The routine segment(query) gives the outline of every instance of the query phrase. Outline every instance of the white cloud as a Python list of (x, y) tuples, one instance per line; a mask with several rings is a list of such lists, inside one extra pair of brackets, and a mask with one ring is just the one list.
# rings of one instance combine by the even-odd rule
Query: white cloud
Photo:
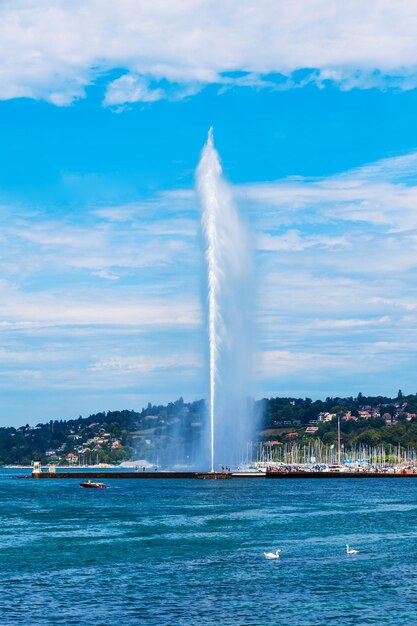
[(5, 283), (1, 288), (0, 319), (7, 324), (23, 323), (28, 325), (57, 326), (80, 325), (96, 325), (125, 326), (155, 328), (167, 327), (172, 328), (185, 326), (192, 328), (201, 324), (200, 306), (198, 301), (183, 296), (167, 298), (143, 296), (134, 297), (130, 288), (119, 289), (116, 296), (112, 291), (92, 288), (82, 293), (80, 289), (52, 292), (45, 289), (39, 292), (22, 292)]
[(317, 327), (322, 328), (336, 329), (345, 328), (361, 328), (375, 325), (386, 324), (392, 321), (389, 316), (383, 316), (383, 317), (372, 319), (345, 319), (323, 320), (316, 322)]
[(99, 217), (106, 218), (111, 224), (104, 224), (92, 219), (88, 225), (81, 225), (65, 221), (43, 219), (39, 213), (36, 217), (36, 221), (28, 219), (20, 219), (10, 224), (8, 218), (3, 228), (3, 235), (8, 241), (0, 251), (0, 264), (3, 257), (6, 262), (10, 259), (10, 253), (20, 247), (21, 253), (14, 263), (11, 269), (14, 275), (22, 265), (25, 271), (29, 270), (28, 263), (38, 270), (51, 264), (56, 268), (74, 268), (90, 271), (106, 279), (115, 279), (128, 272), (150, 267), (156, 268), (174, 264), (177, 265), (180, 259), (184, 264), (189, 256), (188, 239), (196, 235), (196, 224), (186, 219), (158, 219), (140, 218), (126, 214), (124, 219), (116, 217), (123, 210), (116, 208), (108, 211), (96, 212)]
[(124, 375), (128, 372), (136, 372), (144, 374), (158, 370), (164, 370), (176, 368), (181, 368), (182, 372), (186, 368), (202, 368), (202, 361), (199, 355), (187, 353), (171, 354), (166, 356), (162, 355), (157, 356), (153, 355), (143, 356), (120, 356), (103, 359), (92, 365), (91, 369), (95, 371), (113, 371)]
[[(122, 71), (123, 75), (110, 84), (105, 99), (106, 104), (117, 105), (136, 101), (149, 102), (170, 95), (170, 88), (186, 95), (209, 83), (228, 84), (271, 85), (270, 73), (280, 73), (288, 77), (288, 86), (313, 80), (319, 83), (330, 80), (345, 89), (393, 86), (406, 89), (416, 87), (417, 50), (415, 44), (417, 33), (417, 14), (413, 0), (394, 3), (390, 0), (352, 0), (348, 3), (331, 3), (327, 0), (280, 2), (273, 0), (230, 0), (224, 3), (202, 0), (190, 3), (179, 0), (120, 0), (113, 2), (98, 0), (75, 0), (69, 3), (64, 0), (15, 0), (1, 5), (0, 13), (0, 98), (26, 97), (46, 99), (57, 105), (65, 105), (84, 95), (86, 86), (108, 70)], [(303, 78), (297, 80), (292, 73), (303, 68), (316, 68)], [(151, 81), (167, 81), (172, 87), (151, 86)]]
[(351, 243), (344, 237), (330, 237), (323, 234), (316, 236), (303, 236), (299, 231), (290, 229), (282, 235), (272, 235), (268, 233), (261, 233), (257, 239), (257, 249), (263, 251), (301, 251), (311, 247), (334, 248), (343, 248), (350, 247)]
[(236, 187), (235, 192), (239, 198), (254, 208), (262, 206), (262, 226), (269, 228), (297, 223), (302, 217), (303, 222), (330, 224), (338, 221), (361, 227), (361, 222), (389, 228), (392, 233), (417, 228), (417, 152), (401, 157), (388, 159), (337, 175), (321, 179), (290, 178), (274, 182), (249, 184)]
[(163, 98), (165, 94), (162, 89), (154, 89), (150, 88), (149, 83), (144, 77), (131, 75), (127, 74), (117, 79), (110, 83), (107, 89), (104, 101), (105, 106), (112, 106), (132, 103), (137, 102), (154, 102)]
[[(393, 342), (364, 342), (360, 350), (355, 350), (347, 344), (339, 347), (337, 353), (326, 345), (324, 350), (267, 350), (259, 355), (256, 371), (258, 378), (279, 381), (278, 384), (304, 376), (308, 386), (314, 381), (324, 380), (329, 385), (327, 391), (329, 392), (335, 378), (343, 376), (379, 374), (387, 370), (392, 364), (393, 359), (404, 367), (409, 360), (409, 347)], [(344, 395), (348, 395), (345, 389)]]

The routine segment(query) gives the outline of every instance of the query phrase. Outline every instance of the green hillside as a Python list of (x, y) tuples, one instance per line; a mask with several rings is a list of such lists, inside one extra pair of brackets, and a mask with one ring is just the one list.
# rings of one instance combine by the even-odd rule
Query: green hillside
[[(102, 412), (68, 421), (56, 420), (34, 426), (0, 427), (0, 464), (29, 464), (36, 456), (44, 463), (71, 464), (116, 463), (131, 459), (145, 459), (154, 464), (189, 464), (197, 461), (205, 423), (205, 402), (201, 400), (188, 403), (181, 398), (165, 406), (150, 404), (140, 411), (128, 410)], [(396, 397), (366, 397), (360, 394), (355, 398), (328, 398), (324, 401), (294, 398), (276, 398), (262, 399), (252, 404), (256, 430), (256, 441), (269, 446), (291, 443), (308, 444), (320, 440), (323, 444), (331, 445), (337, 442), (337, 424), (340, 420), (341, 438), (343, 445), (398, 446), (417, 448), (417, 395), (403, 395), (400, 390)]]

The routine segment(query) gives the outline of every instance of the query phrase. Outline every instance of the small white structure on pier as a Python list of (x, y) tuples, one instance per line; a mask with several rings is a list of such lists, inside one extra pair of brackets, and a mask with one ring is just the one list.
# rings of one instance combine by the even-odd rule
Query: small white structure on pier
[(32, 475), (34, 474), (38, 474), (42, 473), (42, 470), (41, 463), (39, 460), (35, 460), (33, 463)]

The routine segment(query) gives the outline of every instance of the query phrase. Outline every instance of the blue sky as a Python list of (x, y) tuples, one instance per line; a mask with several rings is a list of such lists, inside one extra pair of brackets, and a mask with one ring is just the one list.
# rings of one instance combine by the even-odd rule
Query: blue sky
[(241, 215), (249, 221), (254, 240), (258, 304), (254, 325), (256, 338), (253, 395), (325, 396), (409, 392), (416, 392), (417, 258), (417, 59), (414, 43), (417, 32), (417, 11), (412, 3), (350, 2), (348, 11), (328, 0), (314, 2), (233, 2), (219, 8), (215, 2), (200, 0), (191, 9), (181, 1), (148, 3), (120, 0), (115, 7), (88, 0), (73, 3), (20, 0), (0, 6), (0, 204), (0, 425), (76, 416), (107, 409), (139, 408), (147, 403), (203, 397), (207, 391), (207, 349), (204, 322), (204, 269), (194, 171), (210, 125)]

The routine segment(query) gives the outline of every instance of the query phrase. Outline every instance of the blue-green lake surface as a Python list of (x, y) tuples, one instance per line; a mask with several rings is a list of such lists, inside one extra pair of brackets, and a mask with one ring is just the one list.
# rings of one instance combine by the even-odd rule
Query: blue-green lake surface
[[(417, 479), (321, 480), (248, 480), (212, 481), (186, 480), (107, 480), (108, 490), (83, 490), (77, 480), (15, 480), (10, 469), (0, 472), (0, 625), (63, 625), (100, 626), (148, 624), (162, 626), (294, 625), (417, 624)], [(281, 559), (268, 562), (262, 553), (280, 548)], [(361, 551), (356, 556), (346, 556), (345, 543)]]

